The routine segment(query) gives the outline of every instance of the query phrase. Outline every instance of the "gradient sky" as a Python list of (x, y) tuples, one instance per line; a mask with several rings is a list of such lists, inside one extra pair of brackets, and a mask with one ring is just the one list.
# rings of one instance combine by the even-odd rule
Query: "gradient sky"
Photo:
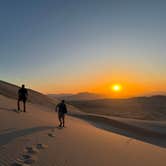
[(120, 97), (141, 95), (156, 92), (166, 92), (166, 49), (165, 45), (166, 41), (166, 3), (162, 0), (68, 0), (0, 0), (0, 7), (0, 73), (1, 79), (19, 85), (23, 83), (29, 88), (35, 89), (45, 93), (72, 93), (84, 91), (104, 93), (108, 95), (113, 95), (109, 90), (109, 86), (114, 83), (120, 83), (123, 87), (123, 91), (117, 95)]

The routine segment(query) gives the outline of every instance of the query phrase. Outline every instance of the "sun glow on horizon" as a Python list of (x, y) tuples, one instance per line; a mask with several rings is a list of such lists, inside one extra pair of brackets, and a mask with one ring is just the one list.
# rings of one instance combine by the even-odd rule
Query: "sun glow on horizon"
[(120, 92), (122, 90), (122, 86), (119, 84), (115, 84), (111, 85), (110, 89), (115, 92)]

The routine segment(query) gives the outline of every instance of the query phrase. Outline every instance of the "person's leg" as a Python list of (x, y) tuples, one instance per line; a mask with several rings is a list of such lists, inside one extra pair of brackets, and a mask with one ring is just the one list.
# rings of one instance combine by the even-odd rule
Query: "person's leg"
[(60, 122), (59, 127), (63, 126), (62, 125), (62, 118), (61, 113), (58, 113), (59, 124)]
[(24, 100), (23, 102), (24, 112), (26, 112), (26, 101)]
[(63, 127), (65, 127), (65, 114), (63, 114), (62, 119)]
[(17, 103), (18, 110), (20, 110), (20, 98), (19, 100), (18, 98)]

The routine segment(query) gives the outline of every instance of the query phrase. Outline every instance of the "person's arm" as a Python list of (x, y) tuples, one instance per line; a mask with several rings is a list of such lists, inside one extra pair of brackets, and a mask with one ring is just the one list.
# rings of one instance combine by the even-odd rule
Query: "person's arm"
[(56, 113), (58, 110), (59, 104), (57, 104), (55, 109)]
[(67, 107), (65, 104), (65, 112), (67, 113), (68, 112)]
[(26, 97), (28, 97), (28, 90), (26, 88)]
[(18, 93), (18, 99), (20, 96), (20, 90), (19, 88), (17, 95)]
[(27, 91), (27, 98), (28, 96), (28, 89)]

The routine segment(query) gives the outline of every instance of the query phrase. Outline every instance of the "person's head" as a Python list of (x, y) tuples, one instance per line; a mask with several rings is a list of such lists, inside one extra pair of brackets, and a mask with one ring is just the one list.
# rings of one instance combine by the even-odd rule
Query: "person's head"
[(63, 103), (65, 103), (65, 100), (60, 101)]
[(25, 86), (26, 85), (22, 84), (22, 88), (25, 88)]

